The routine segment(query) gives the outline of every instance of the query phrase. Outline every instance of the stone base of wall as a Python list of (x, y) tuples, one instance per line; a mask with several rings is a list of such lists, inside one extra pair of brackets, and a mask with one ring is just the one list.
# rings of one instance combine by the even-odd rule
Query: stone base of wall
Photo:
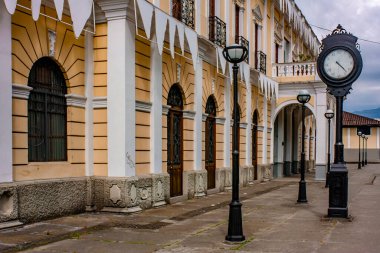
[(280, 178), (284, 176), (283, 174), (284, 168), (284, 163), (280, 162), (276, 162), (275, 164), (274, 162), (273, 169), (273, 177), (276, 178)]
[[(143, 176), (129, 177), (88, 177), (17, 182), (0, 184), (0, 229), (15, 224), (35, 222), (46, 219), (90, 211), (98, 211), (130, 213), (171, 203), (170, 192), (170, 181), (169, 174), (163, 173)], [(190, 199), (204, 196), (209, 193), (216, 193), (231, 189), (232, 183), (232, 170), (228, 168), (217, 168), (216, 173), (216, 188), (208, 191), (207, 186), (207, 170), (184, 172), (184, 194), (180, 200)], [(239, 181), (241, 188), (254, 181), (254, 167), (240, 167)], [(262, 166), (258, 165), (258, 181), (273, 179), (273, 168), (269, 165)]]
[(292, 161), (292, 174), (298, 174), (299, 172), (299, 166), (300, 162), (298, 161)]
[(72, 214), (84, 212), (86, 208), (86, 194), (87, 182), (86, 178), (67, 178), (69, 179), (49, 180), (41, 180), (30, 182), (17, 182), (5, 184), (0, 184), (0, 222), (6, 222), (18, 220), (24, 223), (28, 223), (51, 218)]
[(292, 174), (292, 162), (288, 161), (285, 161), (284, 164), (284, 176), (291, 176)]

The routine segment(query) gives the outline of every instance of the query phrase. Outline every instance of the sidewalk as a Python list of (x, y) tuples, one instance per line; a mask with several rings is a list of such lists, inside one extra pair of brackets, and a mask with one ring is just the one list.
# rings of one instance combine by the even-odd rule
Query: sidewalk
[(31, 248), (27, 252), (68, 252), (72, 253), (93, 252), (158, 252), (162, 253), (171, 252), (230, 252), (234, 250), (243, 252), (380, 252), (380, 230), (380, 219), (378, 215), (380, 208), (380, 170), (379, 165), (369, 165), (360, 171), (356, 170), (354, 165), (348, 165), (350, 170), (349, 180), (350, 210), (353, 220), (325, 218), (328, 206), (328, 189), (324, 188), (324, 182), (308, 181), (307, 190), (309, 203), (305, 205), (296, 204), (299, 177), (280, 179), (243, 188), (241, 194), (243, 205), (243, 224), (246, 241), (238, 244), (228, 244), (224, 240), (227, 230), (228, 206), (232, 193), (222, 193), (146, 211), (130, 215), (122, 215), (98, 213), (94, 214), (90, 213), (76, 215), (28, 225), (21, 228), (0, 231), (0, 252), (15, 252), (19, 249)]

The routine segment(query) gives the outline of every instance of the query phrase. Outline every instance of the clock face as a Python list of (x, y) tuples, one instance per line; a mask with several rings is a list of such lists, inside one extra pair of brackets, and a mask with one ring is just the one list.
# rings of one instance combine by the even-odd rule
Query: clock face
[(354, 61), (353, 57), (350, 52), (347, 51), (343, 49), (336, 49), (338, 50), (334, 50), (327, 55), (324, 61), (323, 66), (324, 70), (329, 77), (336, 79), (343, 79), (345, 78), (353, 71), (354, 67)]

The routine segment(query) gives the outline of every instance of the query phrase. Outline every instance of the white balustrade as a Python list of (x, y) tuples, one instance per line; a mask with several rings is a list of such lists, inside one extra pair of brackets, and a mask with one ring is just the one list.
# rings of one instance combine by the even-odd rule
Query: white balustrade
[(298, 77), (311, 76), (315, 76), (316, 74), (316, 62), (300, 62), (298, 63), (287, 63), (273, 64), (273, 69), (272, 71), (273, 77)]

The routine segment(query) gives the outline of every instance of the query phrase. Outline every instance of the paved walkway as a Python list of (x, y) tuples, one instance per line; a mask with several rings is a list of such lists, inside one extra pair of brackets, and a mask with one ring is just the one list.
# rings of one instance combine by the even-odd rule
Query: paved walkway
[(331, 219), (325, 218), (328, 206), (328, 190), (324, 186), (324, 182), (315, 182), (309, 180), (307, 186), (309, 204), (296, 204), (298, 189), (298, 178), (286, 178), (250, 186), (242, 189), (244, 233), (246, 237), (245, 243), (229, 244), (224, 241), (227, 229), (228, 205), (231, 193), (221, 193), (160, 208), (147, 210), (133, 215), (97, 214), (81, 214), (33, 224), (21, 228), (0, 231), (0, 252), (14, 252), (18, 249), (29, 249), (22, 252), (74, 253), (151, 252), (167, 253), (178, 252), (199, 252), (203, 253), (220, 252), (324, 252), (358, 252), (363, 253), (380, 252), (380, 165), (369, 165), (360, 171), (356, 170), (354, 165), (349, 165), (350, 172), (349, 179), (349, 211), (354, 219)]

